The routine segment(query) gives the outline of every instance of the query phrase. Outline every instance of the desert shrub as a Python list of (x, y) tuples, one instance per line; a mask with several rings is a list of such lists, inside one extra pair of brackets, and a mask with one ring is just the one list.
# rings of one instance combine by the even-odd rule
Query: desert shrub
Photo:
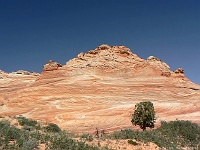
[(75, 147), (74, 142), (73, 140), (68, 138), (68, 137), (64, 135), (59, 135), (61, 136), (57, 135), (53, 135), (52, 137), (52, 134), (49, 138), (49, 139), (46, 144), (47, 145), (47, 149), (69, 149), (73, 147), (74, 145)]
[(168, 122), (162, 121), (161, 123), (161, 127), (157, 129), (157, 132), (159, 132), (169, 140), (178, 145), (182, 147), (188, 146), (191, 147), (195, 147), (198, 143), (199, 145), (200, 137), (200, 126), (197, 124), (190, 122), (191, 121), (175, 120), (177, 121), (173, 121), (166, 123)]
[(0, 137), (7, 135), (8, 132), (10, 128), (10, 121), (6, 120), (2, 120), (1, 122), (0, 120)]
[[(52, 150), (50, 149), (63, 150), (98, 150), (98, 148), (94, 146), (90, 146), (83, 142), (79, 142), (74, 140), (71, 138), (73, 135), (64, 131), (61, 130), (56, 124), (52, 124), (52, 123), (42, 129), (47, 132), (44, 132), (35, 128), (38, 124), (35, 121), (27, 119), (24, 117), (18, 117), (20, 124), (24, 127), (21, 129), (16, 128), (15, 126), (11, 126), (9, 121), (4, 120), (0, 122), (0, 149), (6, 149), (26, 150), (37, 149), (37, 148), (40, 143), (44, 143), (47, 149)], [(88, 134), (84, 134), (83, 137), (87, 140), (92, 140), (92, 136)]]
[(0, 128), (2, 128), (10, 126), (10, 121), (6, 120), (1, 120), (0, 123)]
[(134, 145), (134, 146), (138, 145), (138, 143), (132, 140), (128, 140), (128, 144)]
[[(101, 147), (99, 142), (99, 148), (94, 146), (90, 146), (85, 143), (85, 141), (92, 141), (93, 137), (88, 133), (84, 133), (80, 138), (83, 142), (76, 141), (72, 139), (73, 135), (61, 130), (56, 124), (50, 124), (43, 128), (45, 132), (37, 129), (33, 130), (35, 126), (30, 126), (25, 123), (22, 129), (19, 129), (14, 126), (11, 126), (9, 121), (3, 120), (0, 123), (0, 149), (23, 149), (25, 150), (38, 148), (37, 147), (39, 143), (43, 143), (46, 145), (46, 149), (54, 149), (59, 150), (63, 149), (72, 150), (88, 150), (107, 149)], [(143, 131), (128, 129), (123, 130), (119, 131), (116, 131), (109, 135), (106, 135), (106, 138), (117, 139), (129, 139), (128, 143), (133, 145), (138, 144), (133, 139), (147, 143), (152, 142), (159, 146), (160, 148), (177, 150), (179, 149), (186, 148), (195, 149), (199, 143), (200, 139), (200, 127), (198, 124), (192, 123), (188, 121), (183, 121), (178, 120), (169, 122), (162, 121), (160, 127), (156, 129), (147, 131)]]
[(21, 149), (24, 149), (31, 150), (35, 148), (37, 148), (39, 141), (38, 143), (37, 139), (33, 138), (29, 138), (31, 139), (28, 139), (24, 141)]
[(82, 141), (91, 141), (89, 142), (93, 141), (93, 139), (92, 135), (91, 135), (88, 133), (83, 133), (80, 138)]
[(25, 130), (29, 131), (33, 131), (35, 128), (32, 126), (24, 125), (22, 129)]
[(113, 149), (109, 149), (108, 146), (105, 146), (100, 149), (102, 150), (111, 150)]
[(45, 131), (48, 132), (60, 132), (61, 130), (58, 125), (54, 124), (55, 123), (51, 123), (49, 124), (45, 127), (44, 128)]
[(38, 140), (42, 140), (42, 138), (43, 134), (42, 134), (38, 131), (34, 131), (36, 132), (30, 132), (30, 137), (33, 138), (37, 139)]
[(49, 150), (53, 149), (62, 150), (60, 149), (65, 150), (98, 150), (98, 148), (94, 146), (90, 146), (84, 142), (82, 142), (76, 141), (70, 138), (71, 135), (66, 134), (65, 130), (63, 133), (63, 131), (58, 134), (57, 133), (51, 134), (49, 140), (45, 142), (46, 146), (46, 149)]
[(75, 149), (78, 150), (99, 150), (99, 148), (95, 146), (88, 146), (90, 145), (83, 143), (85, 142), (77, 142), (77, 145)]
[(21, 136), (22, 132), (21, 130), (15, 127), (10, 127), (8, 131), (6, 136), (10, 139), (13, 140), (13, 139), (17, 139)]
[(112, 139), (136, 139), (134, 140), (145, 142), (145, 143), (152, 142), (159, 146), (159, 147), (163, 148), (177, 150), (175, 149), (180, 149), (183, 147), (188, 147), (192, 148), (196, 147), (199, 143), (200, 139), (200, 127), (198, 124), (192, 123), (188, 121), (180, 121), (176, 120), (178, 121), (165, 122), (161, 122), (161, 127), (158, 128), (153, 130), (147, 131), (141, 131), (128, 129), (114, 132), (110, 135), (108, 137)]
[(31, 119), (25, 118), (27, 117), (19, 116), (21, 117), (16, 117), (16, 118), (21, 126), (25, 126), (25, 125), (29, 127), (33, 127), (37, 129), (40, 129), (40, 126), (37, 121)]
[(112, 139), (133, 139), (134, 137), (134, 131), (131, 129), (124, 129), (126, 130), (116, 131), (115, 131), (109, 136), (108, 137)]
[(51, 136), (48, 134), (42, 134), (40, 139), (41, 141), (41, 143), (45, 143), (46, 141), (50, 141)]
[(18, 148), (19, 148), (23, 147), (23, 143), (27, 141), (27, 140), (31, 138), (30, 133), (30, 132), (25, 130), (21, 130), (22, 132), (21, 136), (17, 139), (16, 140), (16, 144)]
[(26, 137), (25, 139), (23, 135), (21, 138), (20, 136), (20, 138), (16, 140), (16, 143), (18, 148), (22, 147), (24, 142), (26, 139)]

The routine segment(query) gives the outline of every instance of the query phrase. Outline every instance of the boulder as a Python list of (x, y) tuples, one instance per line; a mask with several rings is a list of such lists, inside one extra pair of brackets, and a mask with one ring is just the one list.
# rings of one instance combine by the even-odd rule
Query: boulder
[(51, 71), (56, 70), (60, 67), (62, 67), (62, 65), (61, 64), (56, 62), (52, 60), (49, 60), (47, 64), (44, 65), (43, 71)]
[(150, 56), (146, 59), (149, 61), (160, 61), (162, 60), (154, 56)]
[(177, 73), (175, 74), (180, 74), (178, 73), (184, 74), (184, 69), (183, 68), (179, 68), (173, 72)]
[(19, 70), (15, 72), (10, 73), (12, 74), (25, 75), (31, 75), (38, 76), (39, 74), (40, 73), (26, 71), (24, 70)]
[(103, 44), (99, 46), (94, 50), (103, 50), (110, 49), (112, 47), (106, 44)]

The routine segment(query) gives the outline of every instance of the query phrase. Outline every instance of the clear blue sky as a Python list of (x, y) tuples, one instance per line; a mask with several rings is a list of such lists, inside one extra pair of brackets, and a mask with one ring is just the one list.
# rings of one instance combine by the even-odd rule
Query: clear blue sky
[(51, 59), (64, 64), (69, 60), (77, 56), (80, 52), (84, 52), (93, 49), (102, 44), (117, 45), (124, 45), (130, 48), (136, 54), (145, 59), (152, 54), (169, 64), (172, 70), (180, 67), (184, 68), (186, 76), (194, 82), (200, 84), (200, 0), (0, 0), (0, 69), (9, 72), (16, 71), (21, 69), (31, 71), (41, 72), (44, 64)]

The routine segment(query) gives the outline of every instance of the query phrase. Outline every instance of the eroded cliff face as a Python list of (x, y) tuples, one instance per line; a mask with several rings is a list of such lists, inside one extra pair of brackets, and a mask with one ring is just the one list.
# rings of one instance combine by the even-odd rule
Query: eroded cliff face
[(44, 67), (43, 71), (39, 76), (34, 74), (10, 74), (0, 71), (0, 102), (1, 116), (8, 115), (23, 115), (35, 119), (56, 123), (60, 126), (72, 132), (94, 132), (97, 128), (109, 131), (131, 127), (133, 127), (130, 121), (135, 104), (141, 101), (152, 101), (156, 110), (157, 126), (162, 119), (167, 121), (177, 119), (190, 120), (194, 122), (200, 123), (200, 86), (193, 83), (184, 76), (184, 70), (180, 68), (175, 71), (170, 70), (170, 68), (166, 63), (151, 55), (146, 61), (130, 51), (130, 49), (124, 46), (115, 46), (101, 45), (95, 49), (91, 50), (86, 53), (81, 53), (75, 58), (69, 61), (63, 66), (59, 63), (50, 60)]

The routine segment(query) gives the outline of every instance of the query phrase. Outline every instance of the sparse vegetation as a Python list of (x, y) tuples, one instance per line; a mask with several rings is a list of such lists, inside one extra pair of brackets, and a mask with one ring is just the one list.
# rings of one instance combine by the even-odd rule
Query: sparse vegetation
[[(20, 149), (27, 150), (38, 149), (40, 144), (45, 144), (45, 148), (48, 150), (54, 149), (63, 150), (98, 150), (99, 148), (94, 146), (90, 146), (84, 142), (81, 142), (74, 140), (71, 138), (72, 134), (68, 134), (66, 131), (62, 131), (56, 124), (51, 123), (46, 126), (42, 127), (39, 123), (39, 122), (23, 117), (15, 117), (18, 121), (22, 128), (20, 129), (13, 125), (11, 125), (10, 121), (6, 120), (1, 120), (0, 123), (0, 149)], [(87, 138), (86, 139), (90, 140), (93, 138), (88, 135), (83, 135)]]
[(160, 148), (173, 149), (181, 149), (185, 147), (193, 149), (196, 148), (199, 143), (200, 139), (200, 127), (198, 124), (192, 123), (188, 121), (176, 120), (177, 121), (165, 122), (166, 121), (161, 122), (161, 127), (158, 128), (153, 130), (147, 131), (142, 131), (127, 129), (113, 132), (109, 137), (109, 138), (114, 139), (136, 139), (134, 140), (145, 142), (145, 143), (152, 142), (159, 146)]
[[(44, 144), (47, 150), (56, 149), (61, 150), (95, 150), (104, 149), (108, 150), (109, 148), (102, 145), (101, 139), (97, 138), (98, 142), (96, 146), (92, 146), (87, 142), (93, 142), (94, 138), (91, 134), (85, 133), (80, 136), (80, 140), (77, 139), (77, 135), (76, 137), (69, 133), (60, 129), (56, 124), (41, 125), (38, 121), (36, 125), (35, 123), (28, 124), (27, 118), (19, 118), (25, 120), (24, 126), (20, 129), (13, 125), (11, 125), (10, 121), (6, 120), (0, 120), (0, 149), (25, 149), (23, 150), (39, 149), (40, 144)], [(196, 148), (199, 143), (200, 139), (200, 125), (186, 121), (177, 120), (175, 121), (168, 122), (162, 121), (159, 128), (147, 131), (141, 131), (129, 129), (122, 130), (120, 131), (116, 131), (111, 134), (105, 136), (104, 138), (112, 140), (121, 140), (119, 139), (127, 140), (128, 143), (136, 147), (140, 142), (148, 143), (150, 142), (154, 143), (161, 148), (168, 149), (178, 150), (184, 148), (200, 150), (200, 147)], [(40, 129), (34, 128), (40, 124)], [(30, 131), (27, 127), (34, 127)]]
[(80, 138), (81, 141), (89, 141), (89, 142), (93, 141), (93, 139), (92, 135), (91, 135), (88, 133), (83, 133)]
[(20, 117), (16, 117), (16, 118), (21, 126), (22, 126), (28, 130), (33, 129), (38, 129), (39, 130), (40, 129), (40, 125), (37, 121), (30, 119), (27, 118), (22, 116), (18, 116)]
[(134, 145), (134, 146), (138, 145), (138, 143), (132, 140), (128, 140), (128, 143)]
[(44, 128), (45, 131), (48, 132), (60, 132), (61, 130), (58, 125), (54, 124), (55, 123), (51, 123), (49, 124), (45, 127)]

